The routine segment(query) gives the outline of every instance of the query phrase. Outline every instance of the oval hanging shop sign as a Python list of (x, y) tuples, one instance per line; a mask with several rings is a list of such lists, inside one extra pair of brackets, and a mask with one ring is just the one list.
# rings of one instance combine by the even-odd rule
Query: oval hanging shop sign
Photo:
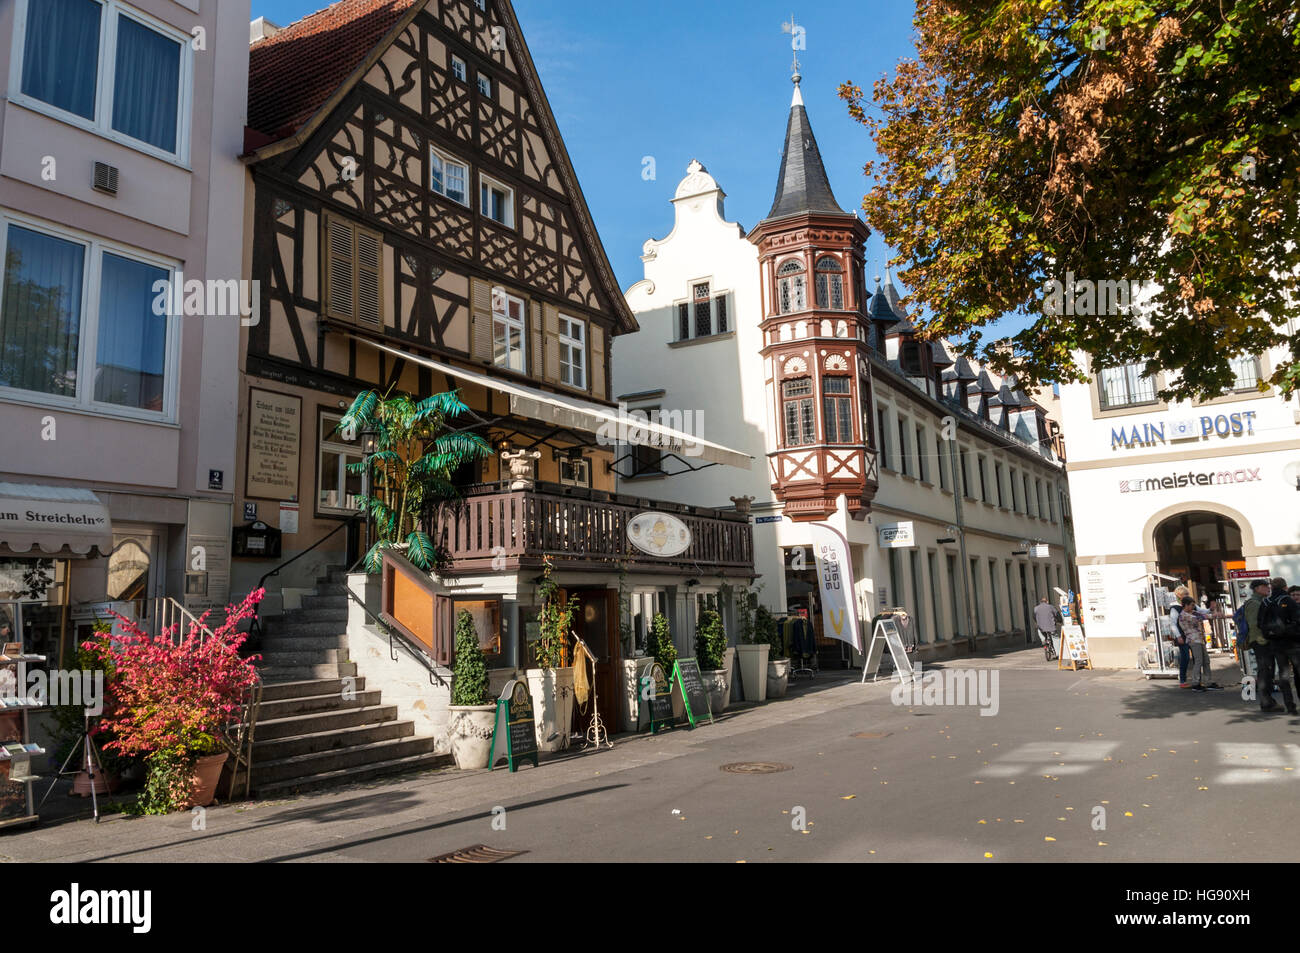
[(692, 538), (691, 530), (679, 519), (669, 514), (648, 511), (637, 514), (628, 523), (627, 536), (630, 543), (641, 551), (653, 556), (670, 557), (679, 555), (691, 546)]

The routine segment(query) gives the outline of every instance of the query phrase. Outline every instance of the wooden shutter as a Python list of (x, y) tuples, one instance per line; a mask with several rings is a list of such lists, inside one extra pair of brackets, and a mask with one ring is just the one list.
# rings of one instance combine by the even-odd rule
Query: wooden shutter
[(544, 306), (544, 379), (554, 383), (560, 383), (559, 352), (559, 316), (557, 308), (548, 304)]
[(492, 363), (492, 316), (491, 289), (487, 282), (477, 279), (471, 279), (471, 357), (486, 363)]
[(543, 306), (541, 302), (534, 300), (529, 305), (528, 325), (530, 342), (529, 367), (531, 375), (535, 378), (540, 379), (544, 377), (544, 360), (542, 324), (543, 320)]
[(356, 229), (356, 322), (378, 329), (383, 327), (382, 296), (382, 237), (372, 232)]
[(325, 301), (324, 312), (327, 316), (349, 321), (355, 320), (355, 298), (353, 284), (355, 236), (353, 226), (345, 220), (329, 214), (325, 219), (326, 235), (324, 246), (325, 282)]
[(605, 337), (604, 330), (593, 321), (589, 324), (590, 336), (590, 362), (591, 392), (594, 397), (604, 400), (607, 396), (606, 383), (606, 366)]
[(450, 667), (454, 660), (454, 617), (452, 600), (449, 596), (434, 595), (434, 636), (433, 655), (438, 664)]

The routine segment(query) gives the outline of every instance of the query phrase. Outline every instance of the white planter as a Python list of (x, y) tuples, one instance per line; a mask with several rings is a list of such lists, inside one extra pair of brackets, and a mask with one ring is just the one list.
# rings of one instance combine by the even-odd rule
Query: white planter
[(767, 699), (767, 667), (770, 645), (764, 643), (755, 645), (743, 644), (736, 647), (738, 656), (745, 701), (750, 702), (761, 702)]
[(783, 697), (787, 690), (790, 666), (790, 659), (768, 661), (767, 672), (767, 694), (769, 698), (778, 698)]
[(528, 669), (526, 674), (534, 706), (534, 717), (538, 748), (541, 752), (554, 752), (568, 748), (572, 719), (573, 689), (573, 668), (568, 667), (557, 669)]
[(719, 714), (727, 707), (729, 695), (725, 670), (714, 670), (702, 671), (701, 676), (708, 696), (711, 713), (715, 715)]
[(487, 768), (489, 764), (493, 732), (495, 725), (496, 705), (478, 706), (449, 706), (448, 739), (458, 768), (465, 770)]
[(730, 699), (734, 673), (735, 646), (730, 646), (725, 650), (722, 668), (725, 678), (728, 697), (728, 702)]

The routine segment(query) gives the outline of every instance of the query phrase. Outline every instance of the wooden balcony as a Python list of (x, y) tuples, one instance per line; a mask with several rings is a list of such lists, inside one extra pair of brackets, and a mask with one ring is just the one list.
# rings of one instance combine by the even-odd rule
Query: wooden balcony
[[(618, 563), (626, 560), (628, 572), (684, 572), (692, 574), (741, 576), (753, 573), (753, 536), (749, 517), (729, 511), (720, 511), (586, 489), (541, 483), (532, 489), (513, 491), (507, 485), (480, 485), (469, 489), (457, 512), (448, 511), (439, 527), (440, 540), (452, 557), (449, 577), (540, 568), (544, 556), (551, 556), (557, 570), (618, 571)], [(692, 542), (682, 554), (672, 557), (654, 557), (632, 546), (627, 537), (627, 523), (634, 515), (646, 511), (668, 513), (680, 519), (690, 530)]]

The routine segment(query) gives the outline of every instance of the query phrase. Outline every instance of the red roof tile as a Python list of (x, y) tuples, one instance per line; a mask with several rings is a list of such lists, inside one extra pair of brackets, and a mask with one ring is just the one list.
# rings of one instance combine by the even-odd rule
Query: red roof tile
[(248, 125), (273, 141), (289, 137), (298, 131), (341, 85), (409, 9), (423, 0), (341, 0), (292, 24), (275, 35), (257, 42), (250, 49)]

